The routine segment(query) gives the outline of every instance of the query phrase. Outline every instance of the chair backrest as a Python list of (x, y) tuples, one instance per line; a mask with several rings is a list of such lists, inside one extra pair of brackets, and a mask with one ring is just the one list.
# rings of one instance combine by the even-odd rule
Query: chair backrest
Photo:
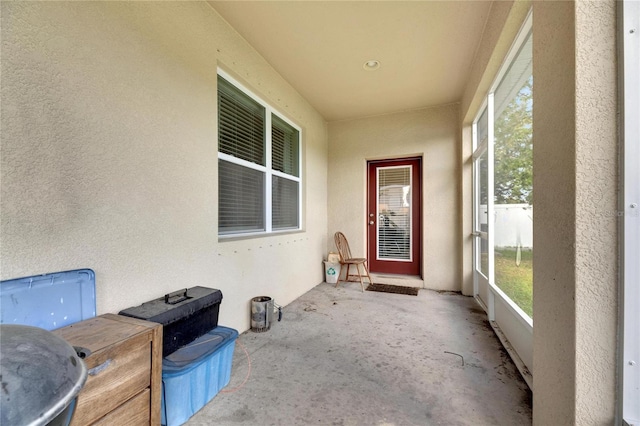
[(342, 232), (336, 232), (334, 236), (334, 240), (339, 253), (340, 258), (341, 262), (352, 258), (348, 242), (345, 236)]

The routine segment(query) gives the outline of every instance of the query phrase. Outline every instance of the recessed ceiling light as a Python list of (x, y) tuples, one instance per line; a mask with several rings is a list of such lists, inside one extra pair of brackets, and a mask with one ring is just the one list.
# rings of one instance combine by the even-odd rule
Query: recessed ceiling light
[(380, 66), (380, 62), (377, 60), (369, 60), (364, 63), (363, 68), (368, 71), (372, 71), (378, 69)]

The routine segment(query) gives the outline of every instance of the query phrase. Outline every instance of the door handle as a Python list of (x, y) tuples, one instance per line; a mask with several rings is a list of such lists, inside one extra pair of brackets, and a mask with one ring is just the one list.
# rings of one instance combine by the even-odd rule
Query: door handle
[(370, 221), (369, 224), (370, 225), (374, 225), (374, 221)]

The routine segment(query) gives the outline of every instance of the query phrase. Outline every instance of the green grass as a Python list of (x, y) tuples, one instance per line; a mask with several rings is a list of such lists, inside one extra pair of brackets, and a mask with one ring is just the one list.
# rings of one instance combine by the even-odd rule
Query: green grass
[(516, 265), (516, 249), (495, 249), (495, 273), (496, 285), (506, 294), (525, 312), (531, 317), (533, 317), (533, 272), (532, 251), (527, 249), (521, 250), (521, 259), (520, 266)]

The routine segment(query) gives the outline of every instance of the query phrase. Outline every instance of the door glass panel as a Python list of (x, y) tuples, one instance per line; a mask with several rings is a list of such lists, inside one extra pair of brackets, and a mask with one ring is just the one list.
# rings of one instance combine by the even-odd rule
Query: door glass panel
[(396, 166), (392, 167), (377, 168), (377, 203), (378, 207), (377, 234), (377, 259), (411, 261), (411, 176), (412, 166)]
[(533, 223), (532, 186), (533, 165), (532, 96), (533, 87), (531, 33), (527, 38), (495, 92), (494, 157), (494, 217), (489, 221), (493, 224), (494, 246), (494, 265), (495, 284), (531, 318), (533, 313), (532, 280)]

